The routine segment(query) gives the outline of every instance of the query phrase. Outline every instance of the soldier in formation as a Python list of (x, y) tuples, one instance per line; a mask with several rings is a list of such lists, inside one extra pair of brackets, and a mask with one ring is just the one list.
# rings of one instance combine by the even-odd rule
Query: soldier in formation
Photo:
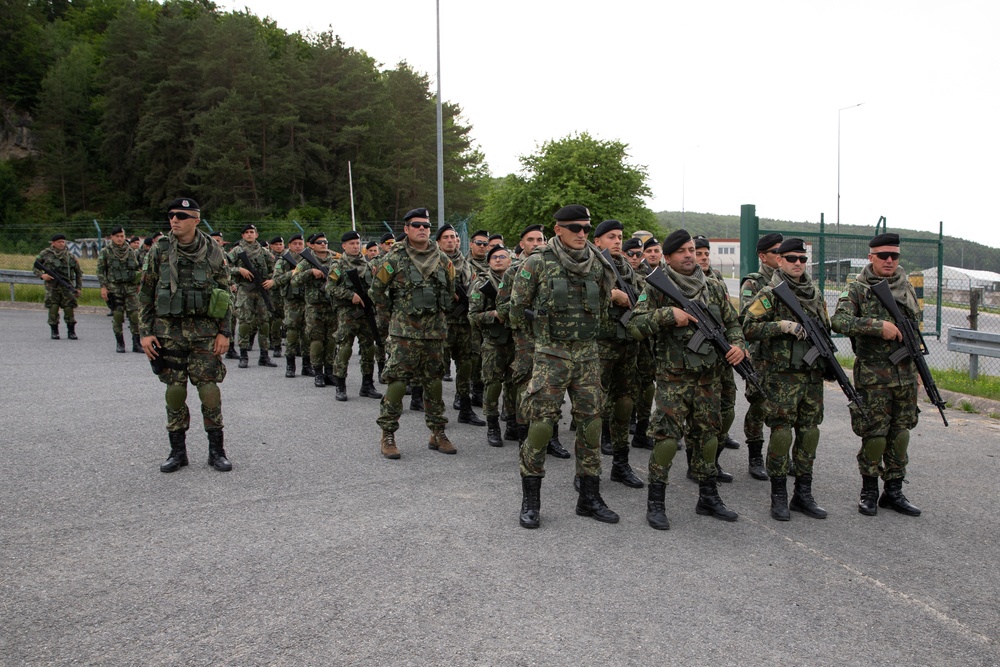
[(274, 306), (268, 307), (269, 297), (267, 293), (273, 286), (272, 276), (274, 268), (274, 257), (257, 242), (258, 233), (255, 225), (249, 224), (242, 229), (240, 242), (230, 251), (228, 260), (230, 264), (232, 276), (237, 286), (236, 299), (237, 318), (239, 322), (238, 336), (239, 354), (239, 368), (248, 368), (248, 353), (256, 331), (260, 350), (258, 365), (273, 367), (277, 366), (269, 357), (271, 311)]
[(126, 352), (123, 331), (124, 318), (128, 317), (133, 352), (142, 352), (139, 340), (137, 289), (141, 275), (141, 267), (134, 251), (126, 242), (124, 228), (116, 227), (111, 230), (110, 236), (111, 242), (103, 247), (98, 255), (97, 268), (97, 275), (101, 288), (101, 297), (113, 310), (113, 331), (116, 341), (116, 352), (122, 353)]
[[(303, 291), (304, 305), (305, 335), (309, 345), (309, 359), (314, 377), (314, 385), (320, 388), (330, 385), (335, 385), (333, 366), (337, 348), (336, 333), (338, 322), (338, 316), (326, 290), (327, 279), (337, 259), (330, 249), (325, 233), (312, 234), (308, 242), (310, 259), (303, 259), (296, 268), (291, 283)], [(303, 375), (307, 375), (304, 359)]]
[(82, 283), (83, 275), (78, 260), (69, 252), (65, 235), (58, 233), (51, 237), (50, 246), (42, 251), (35, 259), (33, 273), (44, 281), (45, 289), (45, 297), (44, 304), (48, 311), (48, 322), (51, 332), (51, 339), (59, 340), (59, 312), (61, 308), (67, 331), (67, 338), (77, 341), (75, 311), (77, 300), (82, 293)]

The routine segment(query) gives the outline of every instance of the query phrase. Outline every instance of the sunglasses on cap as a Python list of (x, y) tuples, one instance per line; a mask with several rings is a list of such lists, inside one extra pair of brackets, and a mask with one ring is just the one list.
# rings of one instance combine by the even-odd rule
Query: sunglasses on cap
[(885, 251), (883, 252), (873, 253), (878, 259), (883, 260), (887, 260), (898, 261), (900, 257), (900, 252), (893, 252)]
[(593, 226), (589, 224), (569, 223), (570, 224), (563, 223), (559, 224), (573, 234), (579, 234), (581, 231), (588, 235), (592, 232)]
[(644, 254), (642, 250), (630, 250), (625, 253), (630, 257), (640, 257)]
[(802, 263), (804, 264), (808, 262), (808, 257), (804, 255), (782, 255), (782, 259), (791, 263)]
[(475, 240), (471, 243), (473, 243), (478, 246), (487, 246), (489, 243), (489, 241), (485, 241)]
[(179, 220), (185, 220), (197, 218), (197, 215), (192, 215), (187, 213), (176, 211), (172, 211), (167, 214), (168, 220), (175, 218)]

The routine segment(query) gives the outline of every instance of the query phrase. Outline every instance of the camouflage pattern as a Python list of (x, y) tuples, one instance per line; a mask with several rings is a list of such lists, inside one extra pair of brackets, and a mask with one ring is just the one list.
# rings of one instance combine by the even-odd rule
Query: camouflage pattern
[[(765, 410), (765, 401), (763, 396), (758, 394), (748, 385), (745, 393), (749, 406), (744, 418), (744, 436), (749, 441), (763, 441), (763, 430)], [(747, 308), (762, 288), (769, 284), (774, 271), (772, 267), (763, 264), (757, 272), (752, 272), (742, 279), (740, 289), (740, 317), (742, 322)], [(759, 346), (756, 342), (750, 342), (748, 350), (755, 368), (761, 373), (765, 373), (766, 369), (762, 360), (758, 359), (757, 350)]]
[[(238, 269), (243, 268), (255, 271), (264, 281), (274, 273), (274, 259), (270, 252), (264, 249), (258, 243), (242, 240), (230, 251), (228, 259), (231, 269), (231, 276), (237, 286), (236, 301), (236, 314), (239, 324), (237, 343), (241, 349), (249, 349), (252, 344), (252, 336), (256, 331), (261, 349), (266, 351), (270, 344), (270, 325), (271, 317), (265, 305), (263, 297), (251, 280), (244, 278)], [(244, 261), (239, 255), (245, 251), (253, 266), (246, 266)]]
[(496, 288), (501, 284), (501, 276), (497, 276), (491, 271), (492, 280), (488, 277), (482, 277), (477, 280), (469, 294), (470, 302), (468, 320), (483, 339), (482, 352), (482, 380), (486, 387), (484, 395), (483, 414), (488, 417), (499, 417), (499, 397), (503, 383), (509, 376), (511, 363), (514, 357), (514, 344), (510, 329), (500, 317), (497, 311), (496, 298), (489, 297), (480, 292), (480, 287), (488, 282)]
[[(604, 416), (610, 419), (610, 433), (614, 451), (628, 451), (628, 430), (635, 399), (639, 392), (637, 372), (637, 360), (640, 344), (628, 334), (620, 319), (629, 309), (609, 302), (609, 319), (613, 326), (602, 332), (598, 346), (601, 365), (601, 383), (605, 398)], [(620, 274), (632, 287), (637, 295), (641, 292), (642, 286), (624, 256), (612, 257)]]
[[(275, 349), (281, 346), (284, 335), (284, 321), (285, 315), (283, 291), (273, 286), (269, 293), (269, 297), (274, 310), (274, 315), (269, 318), (269, 348)], [(274, 273), (277, 269), (278, 259), (279, 256), (272, 252), (270, 252), (272, 259), (274, 259), (274, 268), (271, 274), (265, 274), (262, 278), (266, 280), (273, 277)]]
[(513, 361), (510, 366), (509, 382), (515, 386), (514, 404), (516, 408), (516, 416), (519, 424), (528, 424), (527, 419), (524, 415), (522, 407), (523, 394), (531, 377), (533, 369), (534, 343), (530, 328), (512, 322), (510, 316), (510, 297), (513, 285), (518, 278), (524, 258), (515, 258), (505, 273), (499, 285), (496, 306), (499, 315), (504, 319), (511, 331), (514, 344)]
[(331, 272), (327, 287), (328, 294), (336, 306), (338, 314), (338, 324), (336, 338), (338, 350), (333, 369), (333, 374), (338, 377), (346, 377), (355, 339), (358, 340), (361, 362), (362, 376), (367, 377), (373, 375), (375, 362), (376, 344), (365, 315), (363, 305), (354, 305), (353, 300), (355, 294), (352, 284), (346, 275), (347, 270), (356, 269), (364, 285), (369, 290), (374, 279), (364, 258), (353, 260), (345, 253), (336, 264)]
[[(656, 335), (656, 415), (653, 437), (657, 444), (650, 456), (650, 482), (666, 482), (669, 468), (657, 462), (657, 452), (665, 447), (660, 442), (668, 439), (676, 442), (684, 437), (687, 445), (692, 451), (691, 469), (698, 481), (708, 481), (716, 476), (715, 460), (721, 429), (721, 400), (722, 376), (729, 364), (707, 341), (696, 351), (689, 350), (688, 345), (695, 331), (692, 326), (676, 327), (673, 309), (677, 304), (647, 285), (640, 296), (628, 326), (629, 333), (638, 341)], [(745, 343), (737, 314), (724, 289), (716, 280), (706, 282), (707, 307), (725, 328), (725, 338), (732, 345), (745, 350)]]
[[(482, 359), (481, 355), (474, 353), (481, 348), (483, 344), (482, 336), (476, 331), (471, 331), (469, 344), (473, 351), (471, 367), (469, 369), (469, 377), (470, 383), (478, 384), (483, 382), (482, 375)], [(469, 284), (486, 276), (490, 271), (489, 263), (487, 259), (479, 260), (474, 258), (470, 251), (466, 264), (469, 269)]]
[(186, 400), (188, 380), (197, 388), (202, 406), (203, 423), (206, 430), (222, 429), (221, 394), (217, 385), (225, 379), (226, 368), (221, 358), (215, 355), (213, 348), (216, 335), (229, 337), (231, 308), (219, 320), (206, 315), (212, 289), (229, 291), (230, 275), (223, 250), (209, 237), (198, 230), (195, 242), (209, 246), (207, 256), (203, 262), (195, 262), (182, 254), (178, 255), (176, 292), (172, 294), (169, 279), (170, 244), (173, 234), (161, 237), (148, 254), (140, 282), (139, 295), (139, 311), (140, 333), (143, 337), (155, 335), (160, 343), (164, 369), (158, 377), (166, 385), (167, 431), (186, 431), (190, 421)]
[[(735, 371), (731, 367), (724, 368), (721, 374), (722, 387), (721, 400), (721, 422), (720, 443), (730, 436), (729, 430), (735, 420), (735, 406), (737, 395), (737, 388), (735, 380)], [(707, 277), (718, 282), (725, 292), (726, 298), (730, 299), (728, 288), (723, 275), (718, 269), (710, 268)]]
[(130, 332), (135, 335), (139, 335), (137, 289), (141, 275), (141, 267), (135, 252), (125, 243), (121, 252), (115, 253), (111, 243), (107, 245), (99, 252), (96, 272), (100, 285), (108, 290), (109, 298), (113, 295), (116, 301), (113, 318), (113, 332), (119, 335), (123, 334), (123, 321), (128, 316)]
[[(77, 297), (75, 293), (61, 286), (56, 280), (44, 282), (45, 292), (44, 306), (48, 309), (48, 324), (52, 326), (59, 325), (59, 310), (63, 309), (64, 319), (67, 325), (76, 323), (75, 316), (75, 309), (77, 305)], [(83, 274), (78, 261), (67, 249), (58, 254), (52, 246), (41, 251), (35, 259), (52, 270), (60, 273), (70, 284), (75, 286), (76, 290), (82, 290), (82, 282)], [(40, 278), (43, 272), (33, 267), (34, 274)]]
[[(314, 266), (309, 262), (303, 259), (295, 269), (291, 284), (303, 290), (305, 337), (309, 342), (310, 361), (314, 367), (333, 366), (337, 350), (336, 334), (338, 323), (337, 311), (331, 301), (325, 287), (329, 278), (316, 278), (312, 272)], [(315, 256), (320, 265), (331, 271), (336, 262), (333, 252), (327, 252), (325, 259), (315, 252)]]
[(302, 261), (298, 253), (289, 250), (284, 254), (292, 260), (294, 265), (280, 255), (276, 260), (272, 278), (276, 282), (271, 291), (273, 296), (280, 295), (283, 305), (284, 317), (282, 325), (286, 333), (286, 355), (301, 356), (303, 352), (301, 342), (305, 337), (305, 310), (304, 291), (301, 286), (291, 284), (298, 264)]
[[(456, 364), (455, 387), (457, 395), (468, 395), (471, 390), (474, 372), (481, 363), (479, 352), (483, 345), (482, 332), (470, 323), (468, 313), (455, 314), (453, 310), (447, 317), (448, 335), (445, 343), (446, 363), (449, 359)], [(474, 287), (471, 268), (467, 262), (464, 271), (455, 273), (456, 286), (463, 288), (470, 299), (470, 311)], [(477, 381), (482, 381), (481, 372), (475, 375)], [(484, 279), (481, 275), (475, 282), (477, 284)]]

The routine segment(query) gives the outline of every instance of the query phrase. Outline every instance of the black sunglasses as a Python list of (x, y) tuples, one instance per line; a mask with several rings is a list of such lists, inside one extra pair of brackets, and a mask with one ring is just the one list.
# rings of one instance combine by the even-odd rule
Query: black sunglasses
[(182, 212), (171, 211), (167, 214), (168, 220), (175, 218), (179, 220), (186, 220), (190, 219), (197, 218), (197, 216)]
[(569, 231), (573, 234), (579, 234), (581, 231), (588, 235), (590, 234), (593, 228), (592, 225), (588, 224), (584, 225), (585, 224), (572, 223), (566, 224), (560, 223), (560, 225)]
[(432, 225), (428, 222), (425, 223), (421, 222), (410, 222), (409, 225), (415, 228), (422, 228), (429, 229)]
[(882, 260), (886, 260), (890, 259), (894, 261), (898, 261), (900, 257), (900, 252), (889, 252), (883, 252), (873, 253), (878, 259)]
[(639, 250), (631, 250), (626, 252), (626, 254), (630, 257), (639, 257), (643, 255), (643, 251)]
[(473, 242), (475, 245), (482, 246), (486, 246), (490, 243), (487, 241), (474, 240)]
[(315, 244), (328, 245), (328, 240), (322, 239), (321, 240), (317, 240), (313, 243)]
[(808, 257), (804, 255), (782, 255), (783, 259), (791, 263), (802, 263), (804, 264), (808, 262)]

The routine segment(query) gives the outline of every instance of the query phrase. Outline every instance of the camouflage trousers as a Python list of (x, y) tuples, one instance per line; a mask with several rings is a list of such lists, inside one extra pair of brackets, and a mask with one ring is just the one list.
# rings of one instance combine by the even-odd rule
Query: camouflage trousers
[(383, 431), (396, 432), (403, 410), (402, 391), (396, 392), (394, 385), (400, 385), (404, 391), (406, 383), (423, 386), (424, 390), (424, 410), (425, 422), (432, 430), (445, 427), (447, 421), (441, 387), (444, 370), (444, 341), (440, 339), (415, 339), (390, 336), (387, 346), (389, 358), (381, 378), (390, 386), (380, 404), (380, 411), (376, 422)]
[(374, 364), (376, 348), (373, 335), (361, 309), (340, 307), (339, 312), (339, 322), (335, 337), (338, 347), (337, 354), (333, 367), (333, 374), (338, 377), (347, 377), (348, 363), (351, 357), (355, 338), (358, 340), (361, 362), (362, 377), (371, 377), (374, 373)]
[(510, 341), (501, 345), (497, 345), (485, 339), (482, 349), (482, 379), (487, 388), (484, 396), (483, 415), (489, 417), (499, 417), (499, 398), (504, 381), (509, 377), (509, 369), (514, 356), (514, 343)]
[(314, 304), (306, 303), (305, 308), (305, 333), (309, 343), (311, 362), (314, 367), (321, 367), (325, 365), (333, 366), (335, 359), (337, 346), (336, 335), (338, 320), (337, 314), (333, 307), (325, 303)]
[(794, 459), (796, 475), (812, 475), (819, 438), (819, 424), (823, 422), (824, 412), (823, 393), (825, 388), (821, 377), (817, 372), (801, 373), (788, 373), (770, 372), (765, 376), (763, 386), (768, 398), (764, 405), (765, 422), (770, 430), (766, 460), (766, 469), (770, 477), (785, 477), (789, 470), (789, 450)]
[(274, 314), (269, 321), (269, 347), (272, 349), (280, 347), (283, 339), (283, 325), (285, 316), (284, 311), (284, 302), (282, 298), (276, 294), (272, 294), (271, 298), (274, 309)]
[(513, 360), (510, 366), (510, 375), (509, 380), (514, 386), (515, 395), (516, 415), (518, 423), (527, 424), (528, 420), (524, 413), (523, 406), (523, 397), (532, 374), (534, 353), (534, 339), (519, 330), (514, 330), (512, 334), (514, 339), (514, 353)]
[(640, 421), (650, 419), (651, 412), (655, 389), (655, 357), (650, 346), (641, 343), (638, 349), (636, 361), (636, 387), (635, 404), (636, 418)]
[(216, 321), (209, 318), (159, 318), (156, 323), (156, 335), (161, 345), (164, 363), (164, 369), (158, 377), (161, 382), (167, 385), (165, 395), (168, 431), (186, 431), (190, 424), (190, 416), (186, 402), (188, 381), (196, 387), (198, 391), (205, 430), (222, 429), (223, 425), (220, 385), (226, 376), (226, 367), (221, 358), (215, 356), (213, 349), (215, 336), (212, 332)]
[(64, 319), (67, 324), (76, 324), (75, 309), (77, 306), (77, 299), (74, 293), (60, 286), (51, 286), (51, 283), (47, 283), (45, 287), (45, 297), (44, 304), (48, 311), (48, 325), (54, 326), (59, 324), (59, 310), (63, 309)]
[(240, 286), (237, 292), (236, 305), (236, 314), (239, 322), (237, 342), (241, 349), (248, 349), (252, 346), (254, 332), (259, 333), (258, 340), (261, 350), (268, 349), (270, 340), (270, 315), (259, 292), (248, 290), (245, 286)]
[(919, 412), (917, 401), (919, 385), (914, 383), (898, 386), (876, 385), (858, 385), (857, 390), (865, 406), (867, 418), (863, 418), (856, 410), (852, 410), (852, 428), (863, 440), (857, 458), (861, 475), (881, 476), (886, 480), (904, 479), (908, 460), (909, 431), (917, 425)]
[(551, 437), (553, 424), (559, 419), (564, 395), (568, 392), (577, 426), (575, 443), (576, 471), (578, 475), (599, 476), (601, 471), (599, 443), (601, 428), (600, 414), (604, 401), (600, 380), (601, 369), (596, 341), (560, 341), (551, 347), (536, 347), (533, 362), (533, 372), (524, 395), (522, 408), (530, 424), (528, 437), (520, 451), (520, 475), (543, 477), (547, 443)]
[(114, 285), (108, 287), (109, 295), (113, 294), (116, 302), (112, 320), (113, 334), (122, 335), (124, 330), (123, 326), (126, 315), (128, 319), (130, 332), (135, 335), (139, 335), (138, 314), (139, 309), (137, 292), (134, 285)]
[(613, 449), (617, 452), (628, 450), (629, 423), (638, 389), (637, 374), (637, 357), (639, 346), (637, 341), (600, 342), (601, 384), (605, 397), (605, 404), (602, 413), (602, 423), (604, 419), (610, 419), (610, 430)]
[(285, 301), (284, 306), (284, 312), (285, 316), (283, 322), (286, 333), (286, 354), (297, 356), (302, 356), (302, 341), (305, 340), (305, 305), (304, 301)]
[[(456, 393), (460, 395), (470, 394), (473, 374), (479, 355), (479, 350), (482, 346), (482, 337), (472, 327), (468, 320), (457, 322), (449, 320), (447, 324), (448, 336), (445, 342), (445, 361), (453, 360), (456, 366), (455, 385)], [(479, 340), (479, 345), (474, 347), (474, 340)]]
[[(714, 367), (708, 371), (678, 375), (667, 373), (658, 373), (656, 385), (655, 425), (653, 429), (653, 437), (660, 449), (659, 441), (670, 440), (676, 444), (683, 437), (687, 446), (692, 451), (691, 468), (698, 481), (707, 481), (716, 477), (715, 458), (717, 450), (721, 408), (721, 384), (720, 369)], [(655, 451), (650, 455), (649, 478), (651, 482), (666, 482), (669, 467), (656, 462)]]
[(723, 370), (721, 376), (722, 383), (721, 398), (721, 426), (720, 441), (728, 437), (730, 428), (735, 420), (735, 407), (737, 396), (737, 387), (735, 379), (735, 372), (732, 366), (727, 364)]

